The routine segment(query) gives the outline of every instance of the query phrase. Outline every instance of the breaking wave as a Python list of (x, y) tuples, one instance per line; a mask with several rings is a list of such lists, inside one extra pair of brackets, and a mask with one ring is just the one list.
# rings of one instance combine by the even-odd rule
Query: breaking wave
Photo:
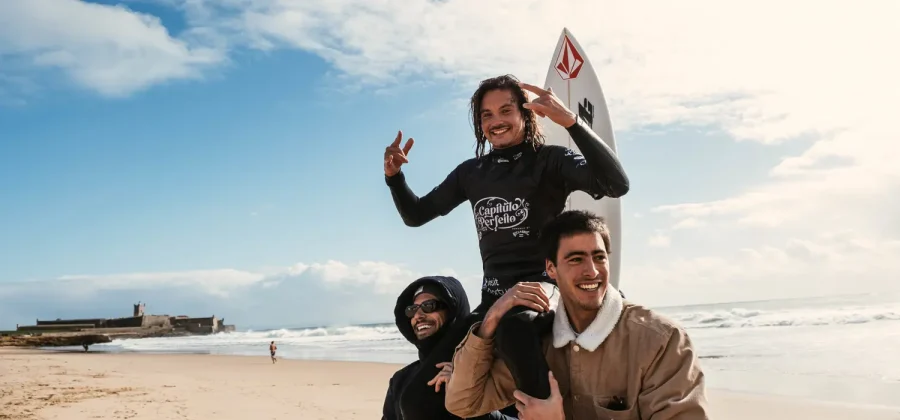
[(773, 311), (737, 308), (672, 314), (669, 316), (687, 328), (742, 328), (765, 327), (818, 326), (852, 324), (861, 324), (882, 321), (900, 321), (900, 305), (870, 307), (858, 306), (838, 308), (818, 309), (773, 310)]

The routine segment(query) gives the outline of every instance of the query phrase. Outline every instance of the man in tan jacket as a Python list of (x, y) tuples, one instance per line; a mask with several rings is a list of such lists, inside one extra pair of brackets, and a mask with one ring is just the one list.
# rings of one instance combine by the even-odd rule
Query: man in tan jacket
[[(532, 420), (591, 419), (627, 420), (705, 420), (709, 418), (704, 376), (694, 348), (686, 332), (672, 321), (644, 307), (624, 300), (608, 281), (609, 233), (602, 219), (588, 212), (568, 210), (549, 223), (542, 231), (548, 275), (558, 283), (558, 302), (536, 283), (521, 283), (501, 297), (488, 311), (483, 322), (474, 324), (456, 350), (445, 402), (448, 411), (460, 417), (473, 417), (516, 404), (521, 419)], [(550, 367), (551, 397), (543, 400), (526, 395), (515, 389), (515, 382), (503, 361), (492, 354), (494, 334), (502, 314), (518, 304), (547, 312), (556, 306), (552, 328), (542, 338), (543, 352)]]

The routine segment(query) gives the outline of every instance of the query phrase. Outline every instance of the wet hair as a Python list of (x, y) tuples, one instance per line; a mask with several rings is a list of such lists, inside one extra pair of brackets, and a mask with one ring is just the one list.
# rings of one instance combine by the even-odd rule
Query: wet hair
[(545, 258), (556, 264), (556, 260), (560, 242), (562, 238), (585, 233), (589, 234), (594, 233), (600, 233), (608, 254), (612, 252), (610, 245), (610, 236), (608, 227), (602, 217), (598, 216), (591, 212), (580, 210), (570, 210), (561, 213), (549, 222), (541, 229), (540, 236), (540, 246), (544, 253)]
[(524, 120), (525, 140), (531, 142), (534, 148), (544, 144), (544, 136), (539, 125), (537, 115), (531, 110), (524, 108), (523, 104), (528, 102), (525, 90), (519, 86), (519, 81), (514, 75), (503, 75), (483, 80), (471, 98), (470, 104), (471, 116), (476, 142), (476, 157), (480, 158), (484, 155), (487, 141), (485, 134), (482, 128), (481, 108), (484, 95), (488, 92), (494, 90), (506, 90), (512, 93), (517, 102), (518, 108)]

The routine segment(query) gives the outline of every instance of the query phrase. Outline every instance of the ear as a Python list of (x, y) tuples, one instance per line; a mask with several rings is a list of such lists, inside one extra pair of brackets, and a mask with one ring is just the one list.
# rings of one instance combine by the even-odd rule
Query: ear
[(549, 277), (554, 280), (557, 280), (557, 276), (555, 264), (549, 259), (545, 259), (545, 269)]

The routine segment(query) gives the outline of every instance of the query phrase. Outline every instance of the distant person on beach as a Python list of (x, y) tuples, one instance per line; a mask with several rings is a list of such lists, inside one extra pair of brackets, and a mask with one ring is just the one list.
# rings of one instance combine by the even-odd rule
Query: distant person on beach
[[(382, 420), (400, 420), (406, 418), (401, 414), (399, 405), (401, 396), (412, 389), (423, 389), (439, 397), (430, 401), (421, 400), (420, 404), (437, 404), (427, 408), (434, 414), (433, 419), (459, 419), (444, 408), (444, 385), (449, 380), (452, 369), (449, 357), (435, 364), (439, 372), (426, 383), (411, 382), (411, 380), (422, 367), (424, 362), (453, 326), (469, 315), (469, 303), (464, 289), (458, 280), (452, 277), (430, 276), (413, 281), (397, 298), (394, 314), (396, 324), (402, 335), (418, 349), (418, 360), (411, 363), (396, 372), (390, 379), (383, 407)], [(492, 410), (489, 414), (471, 418), (486, 420), (504, 420), (516, 418), (505, 415), (498, 411)], [(510, 404), (507, 410), (514, 412), (514, 408)]]
[[(567, 198), (573, 191), (583, 191), (596, 199), (625, 196), (629, 189), (629, 181), (615, 153), (603, 142), (583, 119), (564, 105), (551, 90), (519, 82), (514, 76), (506, 75), (482, 81), (470, 100), (471, 115), (476, 141), (476, 156), (461, 163), (438, 185), (422, 197), (418, 197), (407, 185), (401, 166), (408, 163), (414, 141), (411, 137), (401, 148), (402, 131), (384, 151), (385, 179), (398, 212), (407, 226), (418, 227), (449, 213), (463, 202), (469, 201), (473, 209), (483, 267), (481, 303), (473, 312), (470, 323), (482, 318), (490, 306), (512, 289), (514, 295), (536, 295), (534, 300), (506, 299), (516, 305), (499, 325), (496, 350), (512, 371), (517, 386), (531, 395), (546, 398), (550, 395), (547, 366), (540, 357), (538, 334), (550, 325), (547, 314), (555, 302), (547, 299), (554, 280), (547, 277), (542, 256), (538, 247), (538, 232), (545, 223), (564, 210)], [(466, 332), (467, 324), (452, 332), (424, 365), (416, 380), (425, 383), (438, 372), (437, 361), (448, 359)], [(405, 420), (428, 420), (434, 414), (423, 410), (437, 404), (436, 395), (424, 393), (406, 393), (401, 404)], [(582, 154), (565, 147), (545, 144), (538, 117), (544, 117), (566, 129)], [(529, 103), (526, 91), (534, 93), (537, 97)]]
[(483, 322), (476, 323), (462, 342), (453, 359), (454, 369), (447, 385), (446, 408), (460, 417), (471, 417), (515, 403), (520, 418), (554, 420), (578, 418), (651, 420), (707, 420), (710, 416), (705, 390), (705, 378), (695, 349), (686, 331), (673, 321), (647, 308), (625, 300), (608, 282), (610, 241), (608, 229), (601, 218), (589, 212), (568, 210), (548, 224), (541, 233), (548, 275), (557, 281), (561, 296), (551, 329), (540, 337), (543, 357), (552, 370), (548, 377), (552, 391), (549, 398), (537, 398), (518, 390), (509, 369), (502, 360), (495, 359), (491, 350), (499, 322), (508, 307), (498, 303), (491, 307)]
[(274, 342), (275, 341), (271, 341), (269, 347), (271, 358), (273, 364), (277, 361), (276, 354), (277, 347)]

